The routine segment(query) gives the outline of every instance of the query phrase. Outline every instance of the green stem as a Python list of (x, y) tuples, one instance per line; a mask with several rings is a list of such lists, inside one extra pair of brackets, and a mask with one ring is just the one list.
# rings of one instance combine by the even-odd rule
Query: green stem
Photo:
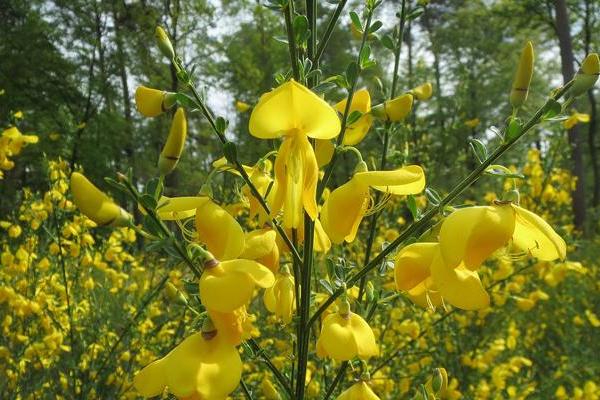
[(272, 372), (279, 384), (284, 390), (289, 397), (292, 398), (292, 390), (286, 377), (280, 372), (278, 368), (274, 366), (270, 359), (265, 352), (256, 341), (256, 340), (252, 338), (246, 341), (254, 352), (259, 355), (270, 371)]
[(369, 8), (367, 19), (363, 34), (361, 43), (357, 57), (356, 62), (358, 66), (359, 70), (348, 92), (348, 96), (342, 119), (342, 123), (340, 133), (338, 136), (336, 144), (336, 148), (330, 161), (324, 173), (323, 178), (320, 183), (317, 190), (317, 199), (320, 199), (329, 179), (331, 176), (340, 151), (339, 148), (343, 143), (344, 136), (346, 131), (349, 112), (352, 101), (360, 75), (361, 70), (360, 67), (360, 55), (365, 45), (370, 27), (373, 14), (373, 9)]
[(294, 9), (293, 0), (288, 0), (287, 5), (283, 9), (285, 19), (286, 29), (288, 40), (288, 45), (290, 56), (292, 66), (293, 76), (296, 81), (300, 81), (300, 75), (298, 61), (298, 54), (293, 26), (293, 19)]
[(344, 361), (340, 366), (332, 384), (329, 386), (325, 395), (322, 400), (328, 400), (331, 396), (339, 383), (342, 381), (347, 369), (349, 364), (348, 361)]
[(243, 378), (240, 381), (240, 385), (245, 396), (247, 400), (253, 400), (253, 397)]
[(402, 0), (399, 31), (398, 41), (396, 45), (395, 54), (394, 70), (393, 75), (392, 85), (390, 99), (392, 99), (395, 97), (398, 79), (399, 64), (401, 49), (403, 41), (404, 29), (406, 17), (406, 0)]
[(348, 0), (340, 0), (332, 16), (329, 21), (322, 39), (319, 43), (313, 60), (313, 64), (317, 64), (322, 56), (328, 44), (329, 40), (336, 25), (340, 15), (344, 8)]
[[(520, 133), (511, 138), (509, 138), (502, 144), (485, 160), (474, 170), (449, 192), (439, 204), (433, 207), (424, 214), (421, 219), (413, 223), (380, 253), (355, 274), (346, 281), (347, 287), (352, 287), (372, 270), (378, 266), (386, 257), (411, 236), (418, 234), (424, 230), (432, 219), (447, 205), (460, 195), (463, 191), (469, 187), (484, 173), (486, 168), (494, 162), (515, 144), (521, 137), (538, 124), (546, 111), (550, 106), (550, 102), (556, 101), (562, 97), (568, 88), (572, 85), (572, 80), (555, 93), (543, 106), (539, 108), (535, 114), (523, 127)], [(345, 292), (342, 288), (338, 288), (320, 307), (311, 318), (308, 323), (307, 328), (311, 326), (330, 305), (340, 296)]]

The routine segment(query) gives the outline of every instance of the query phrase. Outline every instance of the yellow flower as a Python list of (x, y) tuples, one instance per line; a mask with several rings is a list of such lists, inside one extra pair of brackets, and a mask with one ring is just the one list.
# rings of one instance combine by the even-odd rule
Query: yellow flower
[(180, 158), (185, 142), (187, 134), (187, 123), (184, 110), (183, 108), (178, 108), (173, 119), (167, 140), (160, 154), (158, 165), (159, 171), (161, 175), (166, 175), (174, 170)]
[(395, 280), (397, 289), (408, 291), (409, 297), (417, 304), (424, 307), (436, 307), (443, 304), (442, 298), (453, 306), (467, 310), (473, 310), (485, 308), (489, 305), (489, 297), (482, 285), (477, 272), (469, 270), (462, 265), (452, 268), (446, 265), (440, 253), (440, 245), (436, 243), (413, 243), (400, 250), (395, 259)]
[(224, 337), (226, 341), (235, 346), (238, 346), (242, 341), (250, 338), (253, 327), (245, 306), (242, 306), (230, 312), (221, 312), (207, 308), (207, 312), (213, 322), (215, 327), (219, 333)]
[(480, 119), (479, 118), (476, 118), (465, 121), (464, 124), (468, 127), (473, 128), (477, 127), (480, 123)]
[(155, 37), (157, 41), (158, 46), (164, 56), (165, 56), (171, 60), (175, 57), (175, 53), (171, 42), (166, 32), (161, 26), (157, 26), (155, 30)]
[(13, 114), (15, 119), (23, 119), (24, 115), (22, 111), (18, 111)]
[(271, 139), (284, 136), (284, 140), (279, 149), (275, 163), (275, 179), (271, 204), (273, 215), (277, 214), (283, 207), (283, 225), (287, 228), (298, 228), (303, 218), (303, 209), (314, 220), (317, 216), (316, 191), (318, 176), (318, 167), (315, 155), (308, 138), (323, 139), (330, 139), (338, 135), (340, 130), (340, 121), (334, 109), (322, 99), (301, 84), (292, 80), (283, 84), (272, 91), (261, 96), (250, 117), (249, 130), (253, 136), (264, 139)]
[(361, 316), (350, 311), (346, 310), (328, 315), (323, 321), (322, 328), (317, 343), (317, 355), (320, 357), (329, 357), (337, 361), (347, 361), (357, 357), (364, 359), (374, 356), (378, 356), (379, 352), (373, 332), (368, 324)]
[(482, 262), (497, 250), (511, 242), (514, 247), (524, 252), (543, 261), (551, 261), (557, 259), (564, 259), (566, 255), (566, 244), (543, 219), (533, 213), (515, 205), (498, 203), (492, 206), (478, 206), (459, 209), (446, 218), (441, 227), (439, 238), (442, 255), (446, 264), (451, 267), (456, 266), (463, 262), (465, 267), (471, 270), (477, 269)]
[(80, 210), (84, 214), (100, 226), (118, 226), (129, 225), (132, 216), (116, 204), (94, 185), (83, 175), (75, 171), (71, 176), (71, 190), (75, 204)]
[(389, 121), (396, 122), (404, 120), (412, 110), (413, 102), (413, 95), (408, 93), (387, 101), (372, 108), (372, 114), (377, 117)]
[(270, 379), (268, 379), (266, 375), (261, 382), (261, 390), (267, 400), (280, 400), (281, 398), (276, 388), (273, 384)]
[[(315, 220), (314, 235), (314, 251), (320, 253), (325, 253), (329, 251), (331, 247), (331, 242), (328, 236), (323, 228), (321, 221), (318, 219)], [(297, 236), (298, 244), (301, 245), (304, 241), (304, 223), (302, 220), (298, 229), (297, 227)], [(277, 242), (278, 248), (282, 250), (282, 252), (289, 252), (289, 249), (279, 234), (277, 236)], [(292, 235), (292, 229), (286, 229), (286, 233), (290, 238)]]
[(236, 389), (241, 377), (242, 364), (238, 350), (226, 341), (218, 331), (205, 333), (195, 333), (187, 338), (163, 358), (153, 362), (136, 374), (133, 380), (133, 384), (138, 392), (145, 397), (160, 396), (166, 388), (179, 399), (223, 399)]
[(194, 196), (170, 197), (162, 196), (158, 202), (157, 211), (158, 216), (163, 220), (182, 220), (196, 216), (197, 209), (210, 200), (208, 197), (200, 196)]
[(532, 42), (528, 41), (522, 51), (518, 67), (514, 79), (510, 96), (510, 102), (513, 108), (518, 108), (526, 101), (530, 84), (532, 78), (533, 72), (534, 54)]
[(276, 231), (270, 228), (261, 229), (252, 231), (245, 234), (244, 249), (239, 258), (254, 260), (266, 266), (274, 273), (279, 270), (279, 250), (277, 244), (277, 235)]
[(244, 102), (240, 101), (236, 101), (235, 104), (235, 106), (238, 112), (243, 113), (249, 110), (251, 107), (250, 105)]
[(600, 60), (597, 53), (590, 53), (583, 61), (574, 79), (575, 81), (569, 90), (569, 94), (574, 97), (581, 95), (589, 89), (594, 86), (600, 74)]
[(583, 113), (573, 112), (571, 116), (570, 116), (565, 120), (563, 121), (563, 125), (565, 129), (570, 129), (576, 125), (580, 122), (587, 123), (590, 121), (590, 116), (587, 114)]
[(139, 86), (136, 90), (135, 97), (136, 105), (139, 112), (146, 117), (154, 117), (168, 110), (175, 104), (176, 100), (175, 93), (168, 92), (150, 88), (143, 86)]
[(432, 95), (432, 84), (429, 82), (423, 84), (412, 89), (411, 92), (414, 96), (417, 99), (423, 101), (430, 99)]
[(326, 200), (321, 211), (321, 220), (326, 233), (334, 243), (340, 243), (344, 241), (351, 242), (355, 239), (358, 228), (371, 203), (369, 187), (391, 194), (398, 195), (416, 194), (422, 191), (425, 185), (425, 179), (422, 167), (411, 165), (406, 167), (391, 171), (374, 171), (356, 172), (350, 181), (335, 189)]
[(328, 164), (331, 160), (333, 156), (335, 150), (335, 146), (331, 140), (319, 140), (317, 139), (315, 143), (315, 154), (319, 168), (320, 168)]
[(370, 388), (365, 381), (361, 380), (353, 385), (348, 389), (341, 393), (335, 400), (378, 400), (380, 399)]
[(295, 307), (295, 296), (294, 279), (290, 274), (288, 269), (284, 266), (282, 272), (277, 274), (274, 285), (271, 287), (265, 290), (263, 299), (267, 310), (273, 313), (281, 319), (284, 324), (290, 323), (292, 319), (293, 311)]
[[(363, 114), (357, 121), (352, 124), (347, 126), (343, 142), (344, 145), (355, 145), (362, 141), (368, 132), (372, 124), (373, 117), (370, 113), (371, 107), (371, 99), (367, 89), (360, 89), (354, 93), (351, 105), (350, 104), (349, 114), (356, 110)], [(339, 112), (343, 114), (347, 103), (347, 98), (335, 104), (334, 108)]]
[(251, 299), (254, 293), (255, 286), (266, 288), (273, 286), (275, 279), (273, 274), (268, 268), (257, 262), (252, 260), (238, 259), (220, 262), (213, 260), (207, 262), (199, 283), (201, 303), (208, 309), (226, 313), (232, 312), (236, 309), (247, 304)]
[(29, 144), (33, 144), (38, 143), (39, 139), (37, 135), (23, 135), (18, 129), (18, 128), (13, 126), (3, 131), (2, 137), (8, 139), (8, 145), (7, 147), (11, 155), (18, 155), (22, 150), (23, 146)]
[(218, 260), (230, 260), (236, 258), (243, 252), (245, 244), (244, 233), (242, 228), (236, 220), (225, 210), (209, 199), (198, 206), (196, 211), (195, 220), (197, 238), (200, 242), (205, 244), (209, 252)]

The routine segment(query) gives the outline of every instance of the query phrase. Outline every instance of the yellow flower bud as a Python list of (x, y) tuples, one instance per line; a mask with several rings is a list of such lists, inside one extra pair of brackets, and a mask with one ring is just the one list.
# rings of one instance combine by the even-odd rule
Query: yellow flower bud
[(243, 113), (249, 110), (251, 107), (250, 105), (244, 102), (240, 101), (236, 101), (235, 104), (235, 106), (238, 112)]
[(413, 104), (413, 94), (406, 94), (387, 101), (383, 104), (380, 104), (372, 108), (371, 113), (378, 118), (396, 122), (404, 120), (409, 113), (411, 112)]
[(600, 60), (597, 53), (590, 53), (584, 60), (574, 79), (575, 79), (573, 84), (568, 93), (573, 97), (579, 96), (594, 86), (600, 74)]
[(533, 47), (531, 41), (528, 41), (522, 51), (519, 63), (513, 83), (510, 98), (510, 102), (513, 108), (519, 108), (526, 101), (530, 84), (532, 78), (533, 70), (534, 56)]
[(82, 174), (75, 172), (71, 176), (71, 191), (74, 198), (74, 202), (81, 212), (100, 226), (121, 226), (128, 225), (131, 220), (131, 215), (116, 204), (94, 185)]
[(178, 108), (173, 119), (168, 137), (159, 158), (158, 167), (161, 175), (167, 175), (175, 169), (183, 150), (187, 134), (187, 122), (183, 108)]
[(143, 86), (139, 86), (136, 90), (135, 97), (136, 105), (139, 112), (146, 117), (154, 117), (168, 110), (176, 103), (176, 94), (171, 92), (161, 91)]
[(428, 82), (423, 84), (412, 89), (411, 92), (417, 100), (424, 101), (430, 99), (432, 95), (432, 84)]
[(155, 30), (155, 37), (157, 41), (158, 46), (162, 54), (171, 60), (175, 57), (175, 53), (171, 42), (167, 34), (163, 28), (158, 25)]

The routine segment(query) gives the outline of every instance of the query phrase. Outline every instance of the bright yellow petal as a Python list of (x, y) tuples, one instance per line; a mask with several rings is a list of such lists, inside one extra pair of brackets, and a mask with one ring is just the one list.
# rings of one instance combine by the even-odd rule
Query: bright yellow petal
[(276, 232), (272, 229), (267, 228), (256, 230), (246, 233), (245, 238), (245, 246), (244, 250), (240, 256), (240, 258), (254, 260), (264, 257), (273, 251), (273, 247), (276, 247)]
[(478, 310), (488, 307), (490, 302), (488, 294), (482, 284), (477, 273), (466, 268), (462, 265), (452, 268), (446, 265), (439, 254), (434, 260), (431, 266), (431, 270), (432, 278), (442, 297), (446, 302), (456, 307), (466, 310)]
[[(357, 121), (352, 124), (347, 126), (343, 142), (344, 145), (354, 145), (362, 141), (368, 132), (372, 124), (373, 118), (369, 113), (371, 109), (371, 101), (369, 93), (366, 89), (362, 89), (354, 93), (349, 112), (358, 111), (364, 114)], [(346, 98), (335, 105), (335, 109), (342, 114), (344, 113), (347, 102)]]
[(527, 210), (517, 206), (513, 206), (516, 213), (516, 222), (513, 237), (513, 244), (518, 248), (543, 261), (550, 261), (558, 259), (564, 260), (566, 256), (566, 242), (554, 231), (550, 225), (537, 215)]
[(427, 279), (408, 291), (407, 294), (410, 299), (416, 304), (422, 308), (439, 307), (443, 304), (442, 296), (433, 282), (432, 278), (428, 277)]
[(281, 85), (270, 92), (263, 95), (253, 110), (250, 118), (249, 127), (250, 132), (253, 136), (264, 139), (276, 138), (281, 136), (299, 133), (320, 139), (330, 139), (338, 135), (341, 127), (339, 119), (334, 109), (326, 102), (303, 85), (292, 80)]
[(511, 205), (500, 205), (498, 206), (481, 206), (458, 209), (445, 219), (441, 228), (439, 238), (441, 252), (445, 262), (450, 267), (457, 267), (462, 261), (468, 269), (474, 270), (478, 268), (484, 260), (497, 250), (506, 245), (512, 236), (515, 228), (515, 214)]
[(196, 215), (196, 209), (201, 207), (204, 203), (208, 201), (209, 197), (197, 196), (171, 197), (162, 196), (159, 201), (157, 211), (159, 217), (163, 220), (181, 220), (193, 217)]
[(429, 99), (432, 95), (432, 84), (428, 82), (426, 83), (416, 87), (411, 91), (415, 97), (419, 100), (424, 101)]
[(401, 195), (416, 194), (422, 192), (425, 186), (425, 175), (422, 168), (416, 165), (411, 165), (391, 171), (377, 171), (359, 172), (354, 175), (354, 179), (364, 185), (367, 185), (381, 191), (397, 195)]
[(358, 228), (366, 212), (369, 205), (369, 197), (368, 186), (361, 184), (354, 178), (348, 182), (332, 191), (324, 204), (321, 211), (321, 220), (323, 228), (332, 242), (336, 243), (340, 243), (344, 241), (351, 242), (355, 239)]
[(322, 225), (321, 221), (317, 218), (315, 221), (315, 231), (314, 246), (314, 250), (317, 252), (325, 253), (329, 251), (331, 247), (331, 242)]
[(360, 381), (351, 386), (351, 387), (340, 394), (335, 400), (381, 400), (371, 389), (365, 381)]
[(439, 252), (439, 243), (413, 243), (401, 249), (395, 257), (395, 282), (398, 290), (408, 290), (412, 289), (425, 280), (430, 276), (430, 267), (434, 258)]
[(131, 218), (129, 214), (123, 210), (94, 185), (82, 174), (75, 172), (71, 175), (70, 184), (70, 188), (73, 195), (74, 202), (81, 212), (100, 226), (112, 225), (113, 226), (122, 225)]
[(313, 148), (307, 138), (304, 136), (300, 142), (301, 146), (303, 164), (304, 170), (303, 175), (304, 179), (302, 196), (304, 209), (311, 218), (312, 220), (316, 219), (318, 212), (316, 200), (316, 192), (319, 174), (319, 169)]
[(335, 149), (335, 147), (331, 140), (323, 140), (317, 139), (315, 145), (315, 154), (317, 161), (319, 167), (322, 167), (330, 162), (333, 156)]
[(405, 119), (412, 110), (413, 102), (413, 96), (410, 94), (405, 94), (392, 100), (386, 101), (384, 105), (385, 110), (388, 120), (395, 122), (401, 121)]
[(344, 318), (337, 313), (334, 313), (329, 315), (324, 319), (321, 332), (317, 341), (317, 354), (321, 357), (327, 356), (337, 361), (347, 361), (355, 357), (358, 351), (357, 344), (352, 331), (349, 327), (349, 320)]
[(201, 302), (207, 309), (211, 309), (225, 313), (232, 312), (236, 309), (247, 304), (253, 295), (255, 283), (250, 275), (246, 273), (238, 271), (233, 271), (223, 268), (230, 262), (225, 261), (216, 266), (204, 271), (199, 284)]
[(234, 217), (211, 200), (205, 202), (197, 209), (196, 216), (196, 229), (198, 236), (198, 240), (206, 245), (208, 250), (218, 260), (228, 260), (236, 258), (244, 251), (244, 233), (241, 227)]
[(156, 360), (142, 369), (142, 370), (135, 375), (133, 379), (133, 384), (136, 390), (144, 397), (150, 397), (157, 396), (162, 394), (167, 384), (165, 373), (163, 360)]
[(221, 263), (222, 267), (228, 272), (244, 273), (250, 278), (253, 283), (263, 288), (271, 287), (275, 282), (274, 274), (265, 266), (253, 260), (238, 259), (236, 260), (225, 261)]
[(150, 88), (143, 86), (139, 86), (136, 90), (135, 97), (136, 105), (139, 112), (146, 117), (154, 117), (162, 113), (168, 109), (165, 107), (164, 100), (167, 92)]
[(283, 206), (285, 199), (286, 192), (288, 189), (288, 183), (287, 164), (290, 156), (292, 145), (292, 140), (286, 139), (281, 144), (276, 157), (274, 165), (274, 183), (271, 192), (272, 194), (269, 199), (271, 203), (269, 203), (273, 217), (277, 215)]
[(353, 332), (356, 343), (357, 353), (358, 357), (365, 359), (379, 354), (379, 350), (375, 338), (373, 331), (366, 321), (359, 315), (351, 312), (349, 316), (350, 322), (350, 328)]

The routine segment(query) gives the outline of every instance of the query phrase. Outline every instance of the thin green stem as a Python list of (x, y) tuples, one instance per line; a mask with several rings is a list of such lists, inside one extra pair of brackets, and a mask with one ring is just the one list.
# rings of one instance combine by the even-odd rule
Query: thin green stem
[[(417, 221), (412, 224), (381, 252), (354, 275), (347, 279), (346, 283), (347, 287), (351, 287), (358, 282), (372, 270), (378, 266), (385, 258), (399, 246), (412, 236), (421, 233), (428, 225), (433, 218), (466, 189), (476, 182), (489, 166), (513, 146), (519, 139), (540, 122), (543, 115), (549, 108), (552, 101), (556, 101), (562, 97), (568, 88), (572, 85), (572, 80), (559, 90), (541, 107), (537, 111), (523, 127), (520, 133), (511, 138), (506, 138), (505, 142), (498, 147), (495, 151), (474, 170), (458, 184), (441, 200), (439, 204), (430, 209)], [(310, 327), (331, 304), (340, 296), (345, 292), (342, 288), (338, 288), (320, 307), (313, 315), (309, 321), (307, 327)]]
[(336, 375), (333, 381), (329, 387), (328, 388), (323, 398), (323, 400), (328, 400), (331, 396), (335, 390), (337, 386), (343, 379), (349, 364), (348, 361), (344, 361), (340, 366)]
[(398, 40), (396, 44), (395, 53), (394, 69), (390, 99), (392, 99), (395, 97), (398, 79), (399, 78), (398, 74), (401, 49), (403, 41), (404, 30), (406, 19), (406, 0), (402, 0), (400, 18), (400, 24), (399, 29)]
[(323, 178), (320, 183), (317, 190), (317, 199), (320, 199), (325, 188), (333, 172), (334, 167), (340, 153), (339, 148), (343, 143), (347, 126), (348, 117), (353, 98), (361, 71), (360, 66), (360, 55), (365, 45), (368, 36), (374, 9), (369, 8), (367, 19), (363, 34), (361, 43), (356, 61), (359, 71), (354, 79), (348, 92), (348, 96), (342, 119), (341, 129), (336, 142), (336, 148), (330, 161), (325, 170)]
[(247, 400), (253, 400), (253, 397), (243, 378), (240, 381), (240, 385), (245, 396)]
[(265, 363), (270, 371), (271, 371), (281, 387), (285, 391), (289, 398), (292, 398), (292, 390), (288, 380), (279, 370), (272, 362), (265, 352), (256, 341), (256, 340), (252, 338), (246, 341), (252, 349)]
[(300, 81), (300, 75), (298, 59), (298, 53), (297, 46), (295, 40), (295, 35), (293, 25), (293, 21), (294, 9), (293, 0), (289, 0), (287, 4), (283, 9), (285, 19), (286, 29), (288, 41), (288, 47), (292, 66), (293, 76), (296, 81)]
[(320, 60), (328, 44), (330, 38), (336, 25), (340, 15), (344, 8), (348, 0), (340, 0), (327, 25), (323, 38), (319, 41), (315, 56), (312, 60), (313, 64), (317, 64)]

